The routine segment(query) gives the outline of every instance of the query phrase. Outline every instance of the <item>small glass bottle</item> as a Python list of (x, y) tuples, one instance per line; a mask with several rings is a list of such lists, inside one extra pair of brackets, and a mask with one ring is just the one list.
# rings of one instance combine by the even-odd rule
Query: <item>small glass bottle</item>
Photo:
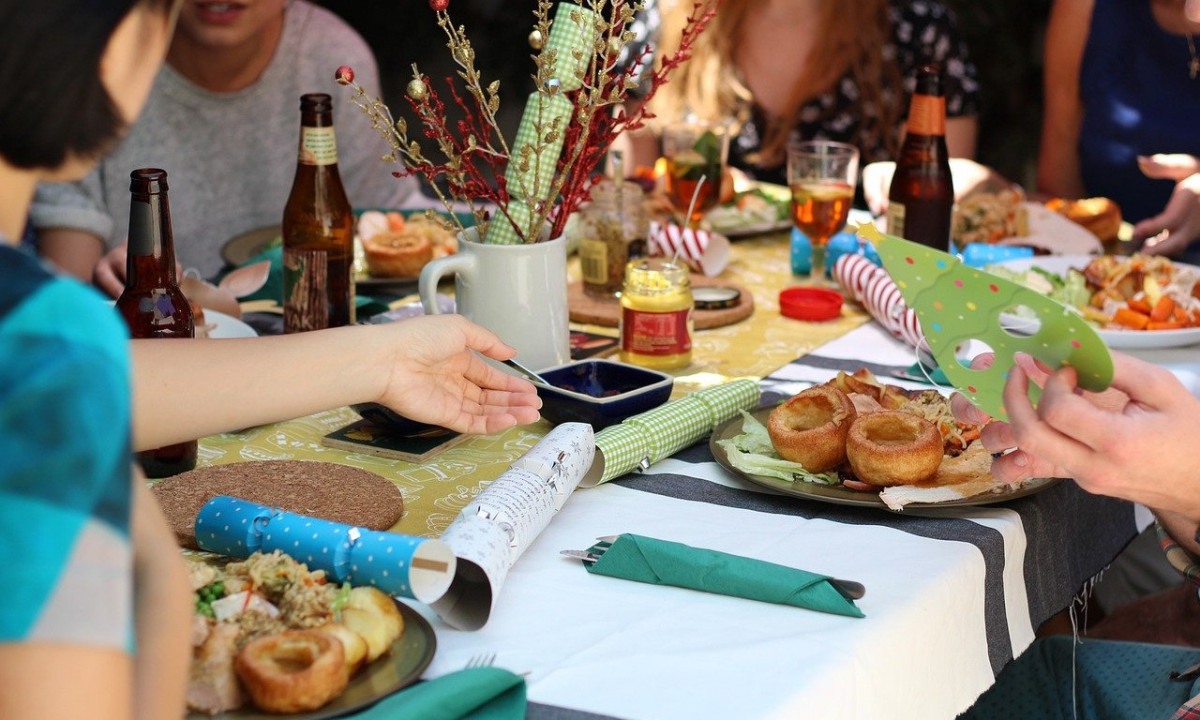
[(905, 138), (899, 154), (890, 187), (887, 220), (888, 233), (942, 251), (949, 251), (954, 193), (945, 139), (946, 107), (940, 67), (934, 63), (918, 68), (915, 89), (911, 99)]
[(332, 118), (332, 100), (328, 94), (306, 94), (301, 97), (301, 123), (298, 160), (293, 185), (285, 207), (282, 224), (284, 297), (284, 327), (286, 334), (353, 324), (355, 320), (355, 287), (353, 279), (354, 248), (352, 211), (338, 172), (336, 143)]
[(591, 201), (581, 212), (579, 251), (584, 292), (591, 297), (611, 299), (622, 289), (627, 263), (646, 256), (649, 219), (643, 205), (644, 194), (639, 185), (630, 181), (616, 182), (605, 178), (591, 190)]
[[(194, 338), (194, 316), (190, 304), (178, 286), (168, 196), (167, 173), (160, 169), (140, 169), (132, 171), (130, 184), (131, 198), (125, 288), (115, 304), (130, 330), (131, 337), (138, 339)], [(148, 478), (161, 478), (193, 469), (197, 463), (198, 442), (193, 440), (138, 453), (138, 459)]]
[(687, 267), (662, 258), (634, 260), (627, 265), (624, 283), (620, 298), (620, 359), (625, 362), (653, 369), (664, 370), (681, 368), (691, 363), (692, 355), (693, 313), (694, 302)]

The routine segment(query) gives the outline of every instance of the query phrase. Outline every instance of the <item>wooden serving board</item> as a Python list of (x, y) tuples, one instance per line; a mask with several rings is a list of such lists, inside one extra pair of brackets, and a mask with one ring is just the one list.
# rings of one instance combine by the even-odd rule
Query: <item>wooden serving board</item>
[[(746, 288), (723, 280), (693, 275), (691, 279), (693, 287), (711, 286), (735, 288), (740, 294), (737, 304), (731, 307), (718, 309), (697, 309), (693, 311), (694, 330), (719, 327), (732, 324), (747, 318), (753, 314), (754, 308), (753, 296)], [(612, 327), (618, 327), (621, 308), (617, 298), (607, 299), (598, 299), (585, 294), (581, 281), (572, 281), (568, 287), (569, 318), (573, 322)]]

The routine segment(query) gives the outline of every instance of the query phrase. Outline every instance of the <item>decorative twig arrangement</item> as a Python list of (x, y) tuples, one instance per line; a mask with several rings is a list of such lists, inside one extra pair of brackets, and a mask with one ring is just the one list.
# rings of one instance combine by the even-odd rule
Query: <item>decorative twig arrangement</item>
[[(509, 144), (496, 123), (501, 101), (498, 80), (487, 84), (475, 66), (475, 52), (463, 27), (453, 25), (448, 12), (449, 0), (429, 0), (457, 68), (456, 77), (447, 77), (442, 95), (415, 64), (405, 97), (421, 128), (411, 133), (405, 118), (396, 118), (381, 98), (370, 98), (346, 65), (337, 70), (336, 81), (355, 89), (353, 100), (392, 147), (383, 160), (401, 165), (395, 176), (421, 175), (450, 212), (456, 200), (467, 204), (479, 225), (491, 220), (482, 241), (492, 243), (530, 243), (560, 236), (570, 214), (589, 198), (592, 175), (619, 134), (641, 128), (650, 115), (644, 107), (675, 69), (690, 57), (695, 40), (713, 18), (722, 0), (695, 0), (676, 52), (656, 59), (650, 45), (620, 67), (617, 61), (621, 51), (636, 39), (630, 28), (637, 13), (644, 9), (644, 0), (581, 0), (581, 4), (560, 2), (551, 19), (551, 0), (539, 0), (529, 41), (533, 49), (535, 92), (529, 96), (516, 138)], [(450, 121), (443, 95), (461, 111), (463, 119)], [(636, 104), (626, 105), (630, 92), (639, 86), (647, 89)], [(431, 159), (418, 137), (435, 146), (439, 160)]]

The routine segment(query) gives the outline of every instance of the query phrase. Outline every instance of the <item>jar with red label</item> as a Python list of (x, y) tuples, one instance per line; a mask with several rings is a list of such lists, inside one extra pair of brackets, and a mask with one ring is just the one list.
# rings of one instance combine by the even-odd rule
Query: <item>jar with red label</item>
[(667, 259), (655, 258), (632, 261), (626, 267), (625, 279), (620, 299), (621, 311), (620, 317), (621, 361), (660, 370), (681, 368), (692, 362), (693, 298), (687, 266)]

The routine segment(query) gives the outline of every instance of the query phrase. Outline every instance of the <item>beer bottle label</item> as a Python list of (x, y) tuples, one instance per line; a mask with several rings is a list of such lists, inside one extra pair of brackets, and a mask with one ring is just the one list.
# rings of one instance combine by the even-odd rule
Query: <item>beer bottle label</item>
[(337, 164), (337, 152), (334, 127), (302, 127), (299, 150), (299, 160), (300, 164), (322, 166), (333, 165)]
[(301, 332), (328, 328), (330, 324), (328, 298), (326, 292), (329, 283), (327, 257), (327, 251), (321, 250), (285, 249), (283, 258), (284, 282), (284, 315), (286, 332)]
[(940, 96), (914, 95), (910, 108), (910, 114), (907, 120), (907, 131), (914, 134), (932, 136), (944, 136), (946, 119), (945, 98)]
[(886, 212), (887, 222), (887, 227), (886, 232), (890, 235), (898, 237), (905, 237), (905, 221), (906, 209), (903, 203), (894, 201), (890, 201)]

